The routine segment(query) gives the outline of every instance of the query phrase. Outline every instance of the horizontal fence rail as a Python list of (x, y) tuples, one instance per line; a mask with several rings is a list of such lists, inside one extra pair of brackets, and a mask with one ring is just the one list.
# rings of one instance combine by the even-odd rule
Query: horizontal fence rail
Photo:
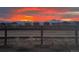
[(19, 27), (13, 28), (9, 28), (6, 26), (3, 27), (5, 28), (1, 28), (0, 31), (0, 46), (3, 46), (1, 45), (6, 46), (17, 47), (15, 48), (20, 47), (26, 48), (41, 47), (56, 48), (75, 48), (73, 47), (77, 48), (79, 44), (78, 40), (79, 42), (79, 31), (76, 26), (72, 28), (65, 28), (67, 29), (63, 28), (58, 28), (60, 27), (56, 28), (58, 27), (48, 26), (43, 27), (45, 26), (34, 26), (36, 27), (32, 26), (30, 27), (26, 26), (28, 27), (18, 28)]

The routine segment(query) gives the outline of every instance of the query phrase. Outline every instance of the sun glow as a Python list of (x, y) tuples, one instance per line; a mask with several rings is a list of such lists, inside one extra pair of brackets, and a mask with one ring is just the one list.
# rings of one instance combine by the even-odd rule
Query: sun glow
[(14, 16), (10, 18), (14, 21), (34, 21), (32, 19), (34, 18), (32, 16), (20, 15), (14, 15)]
[(71, 19), (60, 19), (63, 21), (74, 21)]

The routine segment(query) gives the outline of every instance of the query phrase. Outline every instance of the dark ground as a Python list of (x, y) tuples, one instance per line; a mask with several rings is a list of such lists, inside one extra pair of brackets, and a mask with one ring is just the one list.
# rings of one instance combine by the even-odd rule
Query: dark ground
[(79, 49), (58, 49), (46, 48), (30, 48), (32, 49), (28, 48), (0, 48), (0, 52), (79, 52)]

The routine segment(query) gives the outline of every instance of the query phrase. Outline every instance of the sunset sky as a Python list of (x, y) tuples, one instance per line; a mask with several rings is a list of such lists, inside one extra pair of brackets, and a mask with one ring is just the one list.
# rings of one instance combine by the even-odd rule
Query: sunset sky
[(39, 21), (40, 22), (54, 20), (52, 19), (67, 21), (79, 21), (79, 7), (0, 7), (0, 21)]

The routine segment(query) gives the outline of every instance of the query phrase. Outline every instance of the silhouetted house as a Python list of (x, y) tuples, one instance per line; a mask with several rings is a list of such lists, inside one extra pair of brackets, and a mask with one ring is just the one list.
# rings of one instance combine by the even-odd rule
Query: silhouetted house
[(33, 25), (36, 26), (40, 26), (40, 23), (38, 22), (34, 22)]
[(44, 22), (44, 26), (50, 26), (50, 22)]
[(33, 22), (25, 22), (25, 25), (28, 26), (33, 26)]
[(74, 21), (75, 25), (79, 25), (79, 22), (76, 21), (75, 23)]

